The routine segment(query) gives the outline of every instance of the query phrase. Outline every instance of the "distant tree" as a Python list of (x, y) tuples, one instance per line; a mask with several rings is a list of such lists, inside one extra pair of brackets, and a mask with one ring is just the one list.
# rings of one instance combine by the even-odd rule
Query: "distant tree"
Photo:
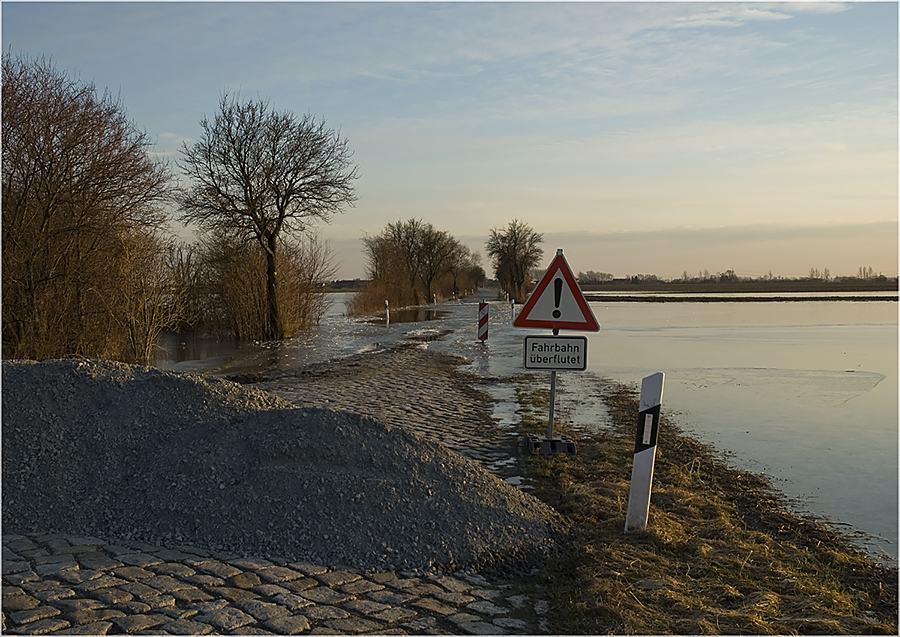
[(345, 206), (355, 203), (354, 181), (358, 175), (347, 140), (308, 114), (300, 118), (289, 112), (274, 112), (265, 101), (240, 102), (237, 97), (225, 94), (220, 101), (219, 110), (212, 121), (205, 117), (200, 121), (203, 131), (199, 140), (183, 147), (180, 166), (192, 183), (179, 196), (183, 221), (197, 223), (202, 229), (227, 231), (239, 240), (258, 245), (265, 257), (266, 309), (261, 338), (281, 339), (286, 335), (279, 310), (278, 246), (282, 233), (298, 235), (304, 233), (317, 221), (327, 222)]
[(590, 271), (586, 272), (579, 272), (578, 276), (576, 277), (579, 283), (586, 285), (598, 284), (611, 281), (614, 279), (613, 275), (609, 273)]
[(449, 267), (457, 258), (462, 246), (448, 232), (436, 229), (432, 224), (416, 219), (411, 219), (405, 222), (389, 223), (385, 230), (386, 238), (399, 253), (417, 304), (423, 300), (427, 303), (431, 303), (435, 296), (434, 283), (438, 278), (447, 272)]
[(503, 229), (493, 228), (486, 244), (486, 251), (491, 258), (496, 276), (502, 288), (518, 302), (524, 302), (528, 292), (527, 285), (530, 281), (530, 271), (539, 265), (544, 252), (540, 245), (543, 241), (543, 235), (534, 231), (531, 227), (515, 218)]
[(717, 277), (718, 281), (723, 283), (728, 282), (736, 282), (739, 278), (733, 269), (730, 269), (723, 273), (719, 273)]
[(458, 295), (464, 290), (474, 291), (477, 286), (485, 279), (485, 273), (480, 264), (481, 259), (480, 254), (473, 252), (465, 246), (459, 243), (459, 248), (448, 264), (448, 272), (451, 278), (453, 295)]
[[(419, 305), (429, 292), (420, 288), (420, 271), (424, 266), (424, 250), (425, 236), (433, 234), (434, 227), (419, 219), (412, 218), (404, 222), (400, 221), (389, 223), (383, 231), (379, 240), (381, 256), (387, 262), (376, 266), (376, 270), (384, 273), (386, 264), (390, 264), (397, 275), (404, 279), (405, 289), (398, 287), (398, 303), (405, 304), (403, 299), (409, 298), (412, 304)], [(385, 283), (395, 277), (382, 275), (378, 278)]]
[(369, 283), (363, 286), (356, 296), (355, 309), (350, 313), (363, 314), (373, 309), (372, 303), (381, 304), (384, 300), (399, 307), (416, 304), (415, 277), (410, 275), (409, 265), (400, 246), (396, 245), (384, 229), (381, 233), (371, 236), (364, 236), (362, 240), (366, 259), (366, 275)]
[(659, 282), (659, 277), (654, 274), (639, 274), (628, 277), (632, 283), (654, 283)]
[(165, 216), (161, 209), (169, 194), (169, 170), (151, 156), (149, 138), (128, 119), (122, 103), (108, 93), (98, 94), (96, 87), (58, 72), (50, 62), (5, 54), (2, 60), (2, 334), (4, 356), (37, 359), (75, 355), (147, 362), (152, 350), (153, 335), (174, 320), (174, 304), (162, 305), (164, 296), (174, 299), (167, 287), (163, 256), (167, 248), (162, 231)]
[(413, 218), (408, 220), (389, 223), (378, 235), (364, 237), (363, 242), (367, 263), (367, 274), (371, 282), (358, 296), (355, 306), (361, 314), (373, 309), (378, 295), (396, 306), (401, 306), (431, 302), (444, 293), (439, 282), (446, 277), (453, 277), (454, 282), (471, 267), (473, 258), (467, 249), (446, 231), (438, 230), (432, 224)]

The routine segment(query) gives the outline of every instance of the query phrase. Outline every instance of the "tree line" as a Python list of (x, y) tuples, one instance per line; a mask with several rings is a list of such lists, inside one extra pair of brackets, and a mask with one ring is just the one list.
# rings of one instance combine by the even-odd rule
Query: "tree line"
[(479, 257), (447, 232), (419, 219), (389, 223), (379, 234), (362, 238), (368, 281), (353, 297), (348, 304), (348, 311), (354, 315), (371, 314), (382, 308), (385, 301), (395, 307), (419, 305), (473, 290), (485, 278)]
[(672, 283), (687, 284), (720, 283), (765, 283), (798, 281), (815, 282), (854, 281), (868, 282), (879, 281), (884, 282), (890, 279), (881, 273), (876, 274), (871, 266), (861, 266), (855, 275), (843, 276), (834, 276), (828, 267), (821, 270), (812, 266), (806, 276), (793, 278), (785, 277), (776, 275), (770, 270), (767, 274), (759, 276), (741, 276), (732, 269), (721, 272), (712, 273), (707, 269), (700, 271), (694, 276), (685, 270), (680, 277), (668, 279), (661, 278), (654, 274), (646, 274), (628, 275), (619, 279), (615, 278), (610, 274), (601, 274), (598, 278), (594, 272), (580, 273), (577, 277), (579, 283), (593, 285), (626, 282), (634, 284), (649, 283)]
[[(402, 307), (429, 303), (474, 292), (486, 279), (486, 274), (480, 263), (480, 254), (472, 251), (449, 233), (419, 219), (391, 222), (377, 235), (364, 237), (363, 242), (368, 280), (349, 302), (348, 311), (354, 315), (372, 314), (381, 310), (386, 302), (391, 306)], [(505, 228), (492, 228), (485, 247), (500, 286), (512, 298), (522, 302), (526, 298), (533, 269), (540, 263), (543, 251), (540, 247), (543, 237), (521, 221), (513, 219)]]
[[(175, 168), (153, 155), (151, 140), (127, 115), (121, 100), (61, 71), (48, 61), (2, 54), (2, 335), (3, 357), (37, 359), (77, 356), (149, 363), (162, 332), (188, 330), (248, 340), (282, 339), (318, 323), (327, 308), (326, 283), (334, 277), (331, 252), (317, 227), (356, 202), (357, 171), (347, 139), (314, 116), (274, 110), (266, 100), (241, 100), (239, 95), (222, 93), (215, 116), (199, 120), (203, 132), (195, 142), (184, 144)], [(388, 300), (396, 306), (424, 304), (473, 290), (486, 277), (478, 255), (448, 233), (418, 219), (389, 223), (380, 234), (362, 237), (370, 280), (350, 305), (360, 313)], [(515, 219), (506, 228), (492, 229), (486, 248), (498, 280), (513, 299), (524, 300), (532, 269), (540, 262), (542, 236)], [(196, 242), (179, 241), (169, 225), (173, 218), (198, 229)]]
[[(188, 185), (177, 186), (171, 166), (153, 157), (151, 140), (127, 116), (120, 99), (59, 71), (49, 61), (4, 53), (2, 61), (2, 295), (2, 340), (4, 357), (37, 359), (78, 356), (148, 363), (162, 331), (188, 329), (246, 339), (281, 339), (318, 322), (325, 310), (324, 284), (334, 276), (330, 252), (315, 228), (356, 199), (353, 184), (357, 174), (347, 142), (321, 120), (275, 111), (263, 100), (241, 102), (238, 96), (223, 94), (215, 118), (200, 120), (203, 133), (197, 142), (184, 145), (178, 166)], [(173, 206), (180, 221), (197, 225), (200, 237), (194, 243), (178, 242), (169, 225)]]

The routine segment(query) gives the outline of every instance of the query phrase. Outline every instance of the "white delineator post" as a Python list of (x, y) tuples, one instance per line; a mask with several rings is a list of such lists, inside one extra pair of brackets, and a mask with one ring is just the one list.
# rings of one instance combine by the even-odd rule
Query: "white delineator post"
[(390, 323), (389, 300), (385, 300), (385, 310), (386, 322), (386, 326), (390, 326)]
[(482, 341), (482, 343), (487, 340), (488, 336), (489, 306), (490, 305), (482, 300), (479, 304), (478, 335), (478, 339)]
[(643, 530), (646, 526), (648, 517), (657, 442), (658, 430), (665, 375), (661, 371), (642, 379), (637, 431), (628, 506), (625, 524), (625, 532), (632, 530)]

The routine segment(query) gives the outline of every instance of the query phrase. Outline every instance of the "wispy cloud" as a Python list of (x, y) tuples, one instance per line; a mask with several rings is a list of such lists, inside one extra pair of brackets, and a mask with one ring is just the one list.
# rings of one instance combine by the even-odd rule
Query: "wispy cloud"
[(677, 17), (671, 25), (675, 28), (722, 27), (738, 27), (749, 21), (789, 20), (792, 16), (788, 13), (767, 9), (744, 6), (715, 5), (708, 7), (703, 7), (696, 13), (685, 16)]

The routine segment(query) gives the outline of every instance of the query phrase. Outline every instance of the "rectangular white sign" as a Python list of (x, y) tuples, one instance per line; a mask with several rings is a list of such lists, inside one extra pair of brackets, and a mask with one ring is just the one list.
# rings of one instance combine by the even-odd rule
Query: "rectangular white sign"
[(650, 445), (652, 436), (653, 418), (653, 414), (649, 413), (645, 415), (645, 419), (643, 433), (643, 445)]
[(575, 370), (584, 371), (587, 367), (587, 338), (583, 336), (526, 336), (524, 346), (524, 365), (525, 369), (550, 370)]

